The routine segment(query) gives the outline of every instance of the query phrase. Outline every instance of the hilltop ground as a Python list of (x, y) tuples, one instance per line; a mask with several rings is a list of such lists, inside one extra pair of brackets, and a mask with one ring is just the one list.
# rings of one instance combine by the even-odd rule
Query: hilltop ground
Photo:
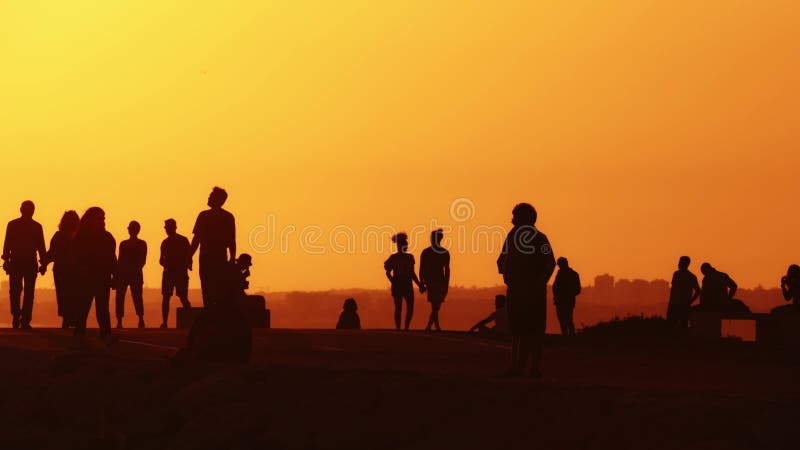
[(71, 352), (69, 332), (41, 328), (31, 332), (0, 330), (0, 439), (4, 448), (205, 449), (387, 449), (504, 448), (681, 448), (685, 449), (798, 448), (800, 441), (796, 428), (800, 395), (800, 357), (791, 351), (761, 348), (752, 343), (634, 342), (597, 338), (566, 341), (550, 336), (546, 351), (545, 377), (540, 383), (526, 379), (503, 379), (493, 376), (506, 366), (507, 344), (454, 333), (432, 334), (385, 331), (344, 332), (313, 330), (257, 330), (253, 363), (247, 366), (210, 368), (189, 380), (170, 376), (168, 357), (182, 344), (186, 334), (178, 330), (124, 330), (117, 345), (105, 349), (93, 335), (89, 351)]

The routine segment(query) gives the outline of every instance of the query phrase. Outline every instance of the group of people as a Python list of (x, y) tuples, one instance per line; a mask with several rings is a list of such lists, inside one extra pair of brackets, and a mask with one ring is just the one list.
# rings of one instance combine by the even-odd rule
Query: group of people
[[(148, 245), (138, 237), (142, 227), (136, 220), (128, 224), (129, 238), (120, 242), (118, 252), (115, 238), (106, 228), (104, 209), (91, 206), (81, 217), (73, 209), (64, 213), (47, 249), (42, 226), (34, 220), (35, 204), (27, 199), (20, 207), (20, 217), (8, 223), (2, 253), (3, 268), (9, 276), (12, 328), (30, 329), (34, 302), (34, 295), (37, 276), (46, 274), (48, 266), (52, 264), (58, 311), (64, 328), (74, 327), (76, 335), (85, 335), (87, 317), (94, 302), (101, 338), (111, 339), (111, 324), (109, 306), (111, 289), (116, 290), (116, 307), (117, 327), (122, 328), (126, 292), (130, 290), (140, 329), (145, 326), (142, 295), (143, 285), (142, 270), (146, 263)], [(184, 308), (191, 308), (188, 296), (188, 281), (194, 255), (199, 248), (200, 278), (204, 307), (209, 308), (228, 297), (231, 289), (239, 289), (249, 273), (250, 259), (247, 254), (235, 259), (235, 221), (233, 215), (222, 208), (227, 198), (226, 190), (215, 186), (208, 198), (209, 209), (198, 214), (191, 241), (178, 233), (175, 219), (164, 220), (166, 238), (161, 242), (159, 263), (162, 267), (162, 328), (166, 328), (171, 297), (176, 294)]]

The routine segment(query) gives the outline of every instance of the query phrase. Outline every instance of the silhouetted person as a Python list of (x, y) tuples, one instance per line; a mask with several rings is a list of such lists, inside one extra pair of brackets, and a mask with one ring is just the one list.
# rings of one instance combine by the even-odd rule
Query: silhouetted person
[(78, 284), (80, 311), (75, 331), (76, 336), (85, 336), (87, 319), (93, 300), (95, 304), (95, 310), (101, 338), (110, 344), (112, 341), (109, 305), (112, 276), (117, 266), (116, 253), (116, 242), (114, 238), (105, 228), (105, 213), (100, 207), (91, 207), (82, 216), (73, 241), (73, 250)]
[(119, 254), (116, 272), (114, 278), (114, 287), (116, 291), (116, 308), (117, 328), (122, 328), (122, 320), (124, 316), (124, 302), (127, 289), (130, 288), (134, 306), (138, 319), (138, 328), (145, 328), (143, 301), (143, 276), (142, 269), (146, 262), (147, 248), (146, 242), (138, 238), (141, 228), (140, 224), (136, 221), (131, 221), (128, 227), (129, 239), (122, 241), (119, 246)]
[[(46, 268), (46, 251), (42, 226), (32, 218), (36, 207), (32, 201), (26, 200), (21, 205), (20, 210), (21, 216), (9, 222), (7, 226), (2, 255), (3, 268), (9, 276), (10, 302), (13, 328), (30, 329), (37, 273), (44, 275)], [(22, 304), (20, 308), (20, 298), (22, 294)]]
[(208, 198), (209, 209), (202, 212), (198, 215), (193, 231), (194, 235), (191, 244), (191, 256), (200, 248), (199, 267), (201, 285), (204, 307), (208, 307), (212, 303), (220, 300), (224, 295), (226, 274), (229, 264), (234, 264), (236, 257), (235, 228), (235, 220), (233, 214), (221, 208), (227, 199), (227, 192), (222, 188), (214, 187)]
[(439, 312), (442, 304), (448, 292), (450, 275), (450, 255), (448, 251), (440, 245), (443, 238), (443, 230), (439, 229), (432, 232), (430, 238), (431, 242), (431, 246), (423, 250), (420, 259), (420, 265), (419, 278), (421, 286), (421, 292), (427, 292), (427, 297), (428, 301), (431, 305), (431, 313), (426, 327), (426, 331), (430, 331), (433, 325), (437, 331), (441, 331), (439, 320)]
[(547, 284), (553, 273), (556, 263), (550, 244), (546, 236), (536, 229), (537, 212), (531, 204), (519, 203), (512, 211), (512, 229), (507, 236), (501, 253), (497, 260), (498, 270), (503, 276), (507, 289), (508, 311), (512, 334), (512, 347), (511, 366), (505, 375), (513, 376), (522, 375), (527, 364), (531, 361), (531, 377), (541, 378), (541, 357), (546, 325)]
[(791, 303), (787, 305), (783, 305), (772, 309), (771, 314), (800, 314), (800, 266), (793, 264), (789, 266), (789, 267), (785, 276), (781, 278), (781, 289), (783, 297), (786, 301)]
[(338, 329), (347, 329), (360, 330), (361, 328), (360, 319), (357, 310), (357, 304), (354, 298), (348, 298), (344, 301), (343, 310), (340, 315), (336, 327)]
[(553, 291), (554, 303), (561, 330), (563, 336), (570, 336), (575, 334), (575, 328), (573, 318), (573, 314), (576, 303), (576, 297), (581, 293), (581, 285), (579, 274), (570, 267), (567, 259), (563, 257), (557, 259), (559, 270), (556, 276), (552, 287)]
[[(505, 295), (496, 295), (495, 300), (495, 311), (489, 315), (489, 316), (475, 324), (469, 331), (473, 332), (477, 331), (481, 333), (492, 334), (499, 336), (505, 336), (510, 334), (510, 330), (507, 306), (507, 300)], [(487, 325), (494, 322), (494, 327), (489, 328)]]
[(80, 219), (77, 213), (73, 209), (64, 213), (60, 221), (58, 228), (51, 239), (45, 265), (53, 263), (53, 273), (56, 295), (58, 315), (62, 318), (62, 328), (74, 326), (77, 320), (78, 306), (75, 262), (72, 253), (72, 240), (77, 229)]
[(672, 278), (669, 301), (667, 311), (667, 321), (671, 323), (677, 329), (685, 330), (688, 326), (691, 306), (698, 298), (701, 292), (697, 277), (688, 269), (692, 260), (687, 256), (681, 256), (678, 265), (678, 270), (675, 271)]
[(170, 305), (170, 299), (174, 293), (179, 299), (184, 308), (192, 308), (188, 298), (188, 288), (189, 278), (188, 271), (192, 268), (191, 245), (187, 238), (177, 233), (177, 225), (175, 219), (167, 219), (164, 226), (167, 236), (161, 244), (160, 264), (163, 268), (162, 281), (162, 321), (161, 328), (167, 328)]
[(415, 261), (413, 255), (407, 253), (408, 243), (408, 237), (406, 233), (399, 233), (392, 237), (392, 241), (397, 244), (397, 252), (393, 254), (385, 261), (384, 266), (387, 277), (391, 283), (391, 292), (394, 302), (395, 308), (395, 312), (394, 316), (396, 329), (400, 330), (401, 325), (402, 305), (405, 298), (406, 305), (405, 330), (408, 330), (413, 316), (414, 300), (414, 295), (413, 282), (422, 287), (414, 269)]
[(725, 273), (718, 271), (710, 264), (706, 262), (701, 265), (701, 271), (704, 276), (701, 289), (700, 298), (700, 306), (702, 310), (721, 312), (729, 311), (738, 287), (736, 283)]

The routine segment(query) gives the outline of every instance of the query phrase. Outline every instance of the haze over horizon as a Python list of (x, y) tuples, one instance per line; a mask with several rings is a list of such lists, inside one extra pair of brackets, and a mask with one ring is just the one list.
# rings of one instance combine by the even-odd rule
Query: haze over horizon
[[(742, 287), (775, 287), (789, 264), (800, 262), (797, 217), (800, 118), (800, 8), (795, 1), (726, 0), (657, 2), (640, 0), (503, 2), (413, 1), (394, 6), (365, 1), (275, 3), (251, 1), (139, 2), (128, 4), (81, 0), (66, 3), (34, 1), (0, 3), (0, 144), (5, 172), (0, 211), (1, 224), (16, 217), (21, 200), (33, 199), (48, 241), (63, 211), (98, 205), (106, 210), (108, 228), (120, 242), (130, 219), (140, 220), (150, 252), (145, 270), (145, 285), (159, 285), (158, 247), (163, 237), (163, 220), (172, 216), (187, 237), (213, 185), (223, 186), (231, 195), (225, 207), (236, 215), (239, 251), (254, 254), (252, 288), (273, 291), (389, 287), (381, 265), (392, 250), (388, 237), (365, 245), (365, 229), (416, 231), (412, 249), (418, 258), (431, 227), (449, 226), (454, 285), (500, 285), (490, 241), (470, 242), (476, 231), (510, 227), (510, 209), (521, 200), (534, 204), (557, 256), (567, 256), (587, 284), (604, 272), (620, 278), (669, 279), (680, 255), (691, 255), (695, 274), (704, 260), (730, 274)], [(331, 236), (355, 236), (356, 251), (335, 240)], [(200, 286), (196, 268), (190, 284)], [(50, 273), (39, 286), (52, 286)]]

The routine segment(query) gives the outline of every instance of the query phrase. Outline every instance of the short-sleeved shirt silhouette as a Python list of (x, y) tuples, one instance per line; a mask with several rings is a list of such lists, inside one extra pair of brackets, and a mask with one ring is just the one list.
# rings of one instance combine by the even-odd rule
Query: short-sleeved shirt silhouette
[(142, 269), (145, 264), (147, 251), (147, 246), (145, 241), (137, 238), (133, 238), (122, 241), (119, 246), (119, 253), (117, 269), (117, 275), (121, 280), (133, 283), (143, 283), (142, 273)]
[(45, 253), (45, 244), (43, 230), (41, 225), (33, 219), (25, 218), (18, 218), (9, 222), (7, 226), (3, 250), (3, 256), (7, 258), (10, 264), (11, 270), (34, 270), (38, 267), (37, 252)]
[(200, 263), (215, 264), (220, 264), (228, 261), (228, 255), (227, 251), (235, 242), (235, 220), (233, 215), (229, 212), (223, 209), (212, 208), (201, 212), (198, 216), (192, 233), (199, 238), (200, 246)]
[(398, 253), (393, 254), (384, 262), (384, 270), (391, 270), (393, 279), (392, 284), (393, 287), (411, 287), (414, 273), (415, 260), (413, 255), (408, 253)]
[(672, 279), (669, 302), (678, 305), (689, 305), (695, 291), (700, 289), (699, 283), (697, 278), (693, 273), (688, 270), (678, 270), (674, 272)]
[(178, 234), (174, 234), (164, 239), (161, 244), (161, 263), (166, 273), (182, 274), (188, 271), (189, 264), (191, 257), (191, 246), (189, 240), (185, 236)]
[(570, 267), (565, 269), (560, 269), (557, 273), (553, 285), (553, 295), (556, 306), (565, 308), (574, 307), (576, 296), (580, 294), (581, 290), (581, 284), (579, 274)]
[(733, 280), (725, 273), (714, 270), (704, 277), (701, 290), (701, 304), (708, 306), (718, 306), (727, 303), (729, 299), (728, 289), (734, 286)]
[(431, 246), (422, 251), (420, 261), (420, 274), (427, 283), (442, 283), (446, 281), (445, 268), (450, 264), (450, 253), (444, 248), (435, 249)]

